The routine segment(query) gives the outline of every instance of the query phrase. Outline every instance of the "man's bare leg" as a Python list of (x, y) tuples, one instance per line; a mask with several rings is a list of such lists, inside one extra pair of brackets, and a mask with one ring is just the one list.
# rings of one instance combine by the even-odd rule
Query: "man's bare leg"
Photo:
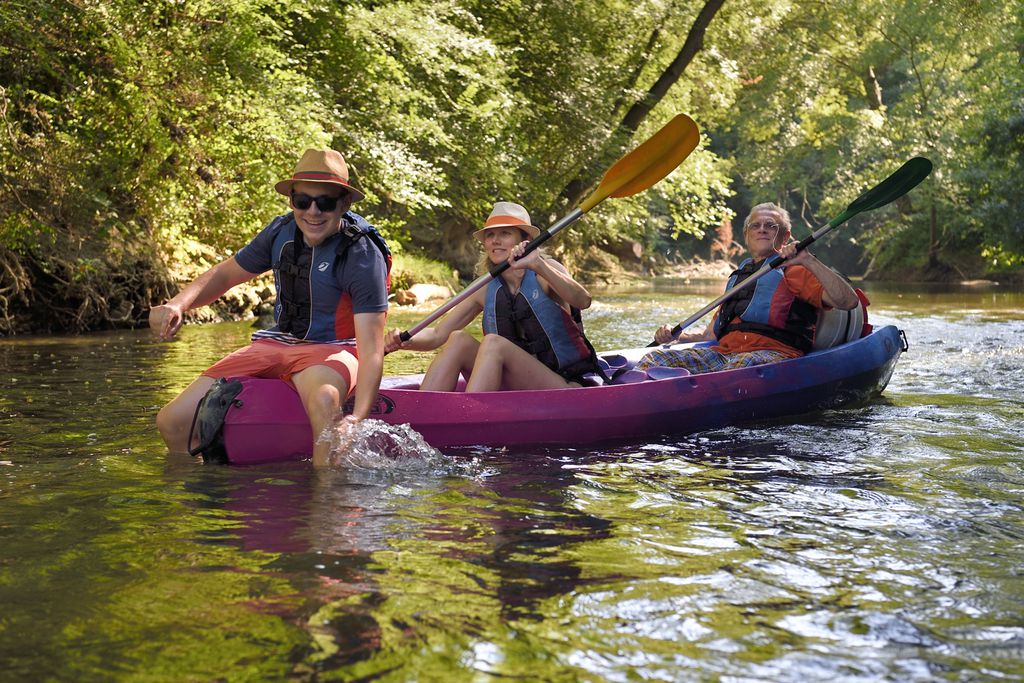
[[(292, 380), (300, 396), (311, 425), (314, 445), (313, 456), (313, 464), (318, 467), (327, 465), (330, 446), (330, 441), (320, 441), (320, 437), (324, 430), (331, 426), (340, 412), (342, 403), (349, 394), (349, 386), (343, 377), (336, 370), (324, 365), (315, 365), (293, 375)], [(351, 376), (356, 377), (356, 360), (352, 358)]]
[(215, 381), (212, 377), (200, 376), (175, 398), (160, 410), (156, 419), (156, 424), (170, 452), (175, 454), (187, 453), (191, 445), (188, 441), (189, 431), (198, 405)]

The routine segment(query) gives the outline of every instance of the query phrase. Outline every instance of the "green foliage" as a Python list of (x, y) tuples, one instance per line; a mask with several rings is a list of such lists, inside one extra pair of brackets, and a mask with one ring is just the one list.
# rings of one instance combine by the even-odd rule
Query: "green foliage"
[(944, 261), (952, 269), (968, 244), (973, 254), (1000, 253), (1011, 260), (1024, 251), (1019, 213), (1020, 189), (1011, 177), (1020, 164), (1021, 130), (1013, 131), (1014, 111), (1019, 112), (1022, 88), (1019, 45), (1021, 15), (1010, 2), (883, 2), (879, 0), (836, 5), (798, 2), (779, 15), (775, 30), (787, 39), (771, 41), (748, 64), (755, 76), (739, 95), (727, 151), (745, 172), (740, 192), (753, 202), (764, 196), (787, 204), (809, 227), (840, 211), (860, 191), (874, 184), (913, 155), (925, 155), (936, 163), (936, 172), (898, 208), (867, 217), (860, 225), (867, 256), (890, 274), (917, 268), (918, 275)]
[[(0, 83), (5, 142), (0, 158), (5, 190), (0, 207), (3, 246), (33, 264), (38, 275), (20, 284), (27, 293), (52, 285), (56, 300), (25, 299), (48, 313), (48, 328), (75, 330), (142, 319), (151, 301), (166, 295), (169, 275), (160, 276), (161, 262), (188, 273), (218, 260), (259, 228), (274, 211), (284, 209), (269, 187), (293, 162), (295, 140), (327, 142), (317, 119), (295, 104), (295, 91), (303, 86), (274, 40), (280, 28), (273, 15), (277, 2), (149, 3), (121, 1), (76, 4), (33, 2), (5, 5), (0, 14), (5, 58)], [(76, 289), (82, 263), (99, 263), (106, 274), (130, 278), (129, 317), (112, 317), (94, 305), (111, 296), (101, 284)], [(138, 252), (149, 252), (147, 267), (138, 272), (136, 261)]]
[(675, 58), (701, 7), (681, 0), (604, 0), (600, 2), (521, 0), (352, 0), (328, 4), (302, 0), (23, 0), (0, 7), (0, 334), (33, 329), (76, 330), (142, 322), (147, 308), (206, 267), (232, 253), (286, 205), (272, 189), (305, 147), (331, 145), (343, 151), (368, 198), (356, 208), (383, 229), (396, 248), (438, 259), (469, 273), (478, 249), (469, 236), (499, 199), (523, 202), (539, 225), (549, 225), (567, 211), (557, 195), (573, 177), (592, 180), (678, 111), (692, 115), (702, 129), (703, 145), (667, 179), (637, 197), (606, 201), (551, 246), (566, 253), (633, 239), (664, 255), (693, 253), (693, 240), (759, 201), (776, 200), (791, 208), (801, 235), (842, 209), (853, 197), (917, 153), (936, 162), (935, 174), (896, 209), (874, 212), (844, 228), (851, 260), (887, 268), (931, 267), (970, 252), (990, 268), (1014, 267), (1024, 255), (1023, 190), (1019, 178), (1024, 140), (1021, 8), (1009, 0), (813, 2), (809, 0), (733, 1), (716, 15), (695, 58), (631, 140), (618, 128), (623, 116)]
[(460, 288), (459, 280), (451, 268), (445, 264), (416, 254), (402, 252), (394, 255), (391, 274), (392, 290), (407, 289), (414, 284), (423, 283), (445, 285), (455, 290)]

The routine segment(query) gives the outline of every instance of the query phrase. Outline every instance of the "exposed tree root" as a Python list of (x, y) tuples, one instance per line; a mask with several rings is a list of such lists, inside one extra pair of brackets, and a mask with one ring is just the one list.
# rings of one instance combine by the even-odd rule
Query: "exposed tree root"
[(78, 333), (91, 330), (132, 327), (145, 324), (149, 308), (154, 302), (166, 300), (173, 292), (174, 285), (155, 261), (136, 259), (113, 267), (109, 264), (92, 260), (73, 261), (62, 257), (52, 257), (44, 261), (30, 254), (18, 254), (5, 249), (0, 251), (0, 335), (47, 333)]
[(14, 333), (16, 326), (14, 309), (18, 303), (27, 303), (27, 293), (31, 288), (31, 281), (27, 272), (15, 254), (0, 246), (0, 335), (6, 336)]

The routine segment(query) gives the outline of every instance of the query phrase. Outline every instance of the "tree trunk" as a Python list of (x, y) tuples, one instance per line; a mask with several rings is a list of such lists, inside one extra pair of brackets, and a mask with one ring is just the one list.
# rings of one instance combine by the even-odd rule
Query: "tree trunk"
[(875, 72), (873, 66), (868, 66), (864, 76), (864, 84), (866, 97), (871, 110), (880, 110), (883, 105), (881, 88)]
[(630, 92), (636, 88), (642, 74), (650, 60), (652, 54), (659, 41), (661, 34), (661, 28), (675, 10), (678, 3), (674, 2), (667, 6), (657, 19), (655, 27), (651, 33), (643, 50), (639, 53), (639, 57), (633, 70), (623, 85), (622, 92), (616, 100), (611, 110), (612, 115), (617, 115), (627, 101)]
[(938, 256), (939, 252), (937, 229), (937, 217), (935, 205), (933, 203), (930, 210), (930, 234), (928, 258), (928, 264), (930, 268), (936, 267), (939, 262)]
[(648, 115), (680, 78), (688, 66), (703, 47), (704, 36), (707, 28), (725, 0), (707, 0), (694, 22), (679, 53), (642, 98), (630, 108), (610, 136), (604, 147), (562, 191), (559, 196), (569, 206), (575, 206), (603, 171), (617, 158)]

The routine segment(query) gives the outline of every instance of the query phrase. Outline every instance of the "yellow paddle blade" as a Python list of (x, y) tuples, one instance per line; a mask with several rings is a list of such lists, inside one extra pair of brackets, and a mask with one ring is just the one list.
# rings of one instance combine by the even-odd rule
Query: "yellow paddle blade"
[(624, 197), (633, 195), (652, 186), (670, 173), (695, 149), (699, 141), (699, 132), (696, 124), (690, 117), (681, 114), (676, 116), (650, 138), (617, 162), (605, 174), (596, 190), (579, 205), (580, 210), (585, 213), (607, 197)]

